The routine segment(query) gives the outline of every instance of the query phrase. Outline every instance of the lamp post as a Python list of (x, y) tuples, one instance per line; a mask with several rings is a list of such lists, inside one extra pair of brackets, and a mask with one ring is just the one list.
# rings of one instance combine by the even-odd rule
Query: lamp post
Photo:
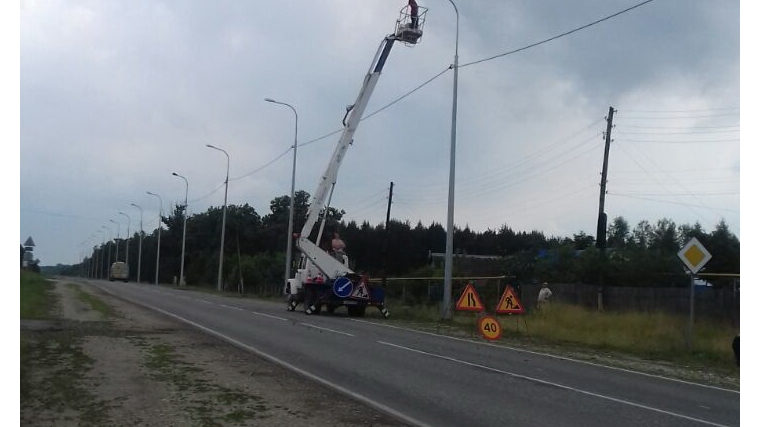
[(452, 315), (451, 310), (452, 278), (453, 251), (454, 217), (455, 163), (456, 141), (457, 94), (458, 82), (458, 50), (459, 28), (459, 16), (457, 7), (453, 1), (449, 0), (454, 8), (456, 15), (456, 26), (455, 53), (453, 66), (454, 72), (452, 114), (450, 152), (450, 167), (447, 220), (446, 249), (445, 255), (444, 278), (444, 286), (442, 316), (443, 319), (451, 319)]
[(117, 225), (117, 236), (115, 241), (116, 245), (115, 261), (119, 261), (119, 244), (118, 240), (120, 239), (120, 223), (111, 219), (109, 219), (109, 221)]
[(180, 175), (173, 171), (172, 175), (183, 179), (186, 185), (185, 198), (183, 209), (183, 217), (184, 215), (183, 224), (182, 251), (181, 254), (181, 264), (180, 279), (179, 283), (181, 287), (185, 284), (184, 273), (185, 250), (186, 234), (187, 210), (188, 181), (184, 176)]
[(131, 240), (130, 231), (131, 220), (130, 216), (122, 212), (119, 212), (119, 214), (125, 216), (128, 220), (127, 230), (126, 237), (127, 235), (125, 246), (125, 262), (128, 266), (129, 264), (129, 241)]
[(103, 247), (105, 244), (105, 232), (101, 229), (96, 230), (101, 234), (102, 242), (99, 250), (97, 256), (98, 261), (96, 264), (95, 275), (96, 279), (101, 279), (102, 273), (102, 265), (103, 261), (102, 257)]
[(137, 282), (140, 283), (141, 277), (141, 254), (143, 234), (143, 211), (141, 207), (135, 203), (131, 203), (131, 206), (137, 207), (140, 211), (140, 231), (139, 240), (138, 259), (138, 263)]
[(288, 229), (285, 274), (285, 285), (291, 276), (292, 253), (293, 232), (294, 212), (294, 191), (296, 167), (297, 142), (298, 126), (298, 115), (296, 109), (289, 104), (269, 98), (265, 98), (265, 101), (273, 103), (287, 106), (294, 112), (295, 118), (295, 128), (293, 150), (293, 162), (291, 186)]
[(160, 246), (161, 234), (162, 209), (162, 198), (158, 195), (149, 191), (145, 193), (155, 196), (159, 199), (159, 204), (158, 227), (157, 250), (156, 262), (155, 275), (155, 284), (158, 285), (159, 275)]
[(210, 148), (215, 149), (224, 153), (227, 158), (227, 169), (225, 181), (225, 192), (224, 201), (223, 216), (221, 237), (220, 254), (220, 258), (218, 271), (217, 290), (220, 291), (222, 290), (222, 281), (223, 263), (224, 247), (225, 233), (226, 223), (227, 201), (228, 186), (229, 174), (229, 156), (227, 152), (222, 149), (206, 143), (206, 147)]
[(110, 263), (111, 247), (110, 243), (112, 239), (112, 233), (111, 229), (104, 225), (103, 224), (101, 228), (108, 230), (109, 234), (108, 245), (107, 243), (108, 253), (106, 263), (105, 267), (106, 267), (109, 272), (110, 270)]

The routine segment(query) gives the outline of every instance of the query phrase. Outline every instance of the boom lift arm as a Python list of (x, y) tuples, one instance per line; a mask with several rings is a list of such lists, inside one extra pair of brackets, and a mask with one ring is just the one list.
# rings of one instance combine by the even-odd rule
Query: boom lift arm
[(426, 8), (421, 7), (410, 10), (410, 6), (406, 6), (401, 11), (400, 17), (397, 21), (395, 32), (382, 40), (365, 77), (358, 96), (354, 104), (348, 106), (343, 121), (343, 131), (325, 171), (320, 178), (318, 186), (311, 201), (306, 221), (296, 242), (298, 249), (329, 279), (333, 279), (353, 273), (348, 267), (334, 258), (309, 239), (311, 233), (321, 211), (325, 208), (328, 197), (331, 193), (337, 180), (338, 171), (360, 122), (365, 109), (374, 90), (383, 68), (395, 41), (401, 41), (408, 45), (415, 45), (422, 36), (422, 29)]

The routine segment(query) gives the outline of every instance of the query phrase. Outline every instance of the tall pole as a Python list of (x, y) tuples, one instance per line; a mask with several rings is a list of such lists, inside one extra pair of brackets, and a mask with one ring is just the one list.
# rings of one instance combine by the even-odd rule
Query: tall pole
[(185, 199), (183, 207), (183, 234), (182, 241), (181, 264), (180, 279), (179, 283), (181, 287), (185, 285), (184, 271), (185, 251), (186, 234), (187, 212), (188, 181), (184, 176), (180, 175), (173, 171), (172, 175), (181, 178), (185, 181), (186, 187), (185, 195)]
[(111, 245), (110, 243), (112, 239), (112, 233), (111, 229), (104, 225), (103, 224), (102, 228), (108, 230), (109, 234), (109, 237), (107, 246), (108, 250), (108, 254), (105, 266), (108, 272), (110, 272), (110, 268), (111, 258), (110, 259), (111, 251)]
[(286, 285), (291, 276), (292, 255), (293, 234), (294, 218), (294, 188), (295, 184), (296, 162), (297, 148), (298, 144), (297, 140), (298, 130), (298, 115), (296, 109), (289, 104), (276, 101), (270, 98), (265, 98), (265, 101), (273, 103), (287, 106), (294, 112), (295, 118), (295, 129), (293, 149), (293, 160), (292, 175), (290, 197), (289, 216), (287, 240), (287, 245), (285, 265), (285, 283)]
[(227, 169), (225, 181), (225, 190), (224, 201), (223, 216), (221, 237), (220, 252), (220, 258), (218, 271), (217, 286), (217, 290), (220, 291), (222, 290), (222, 278), (223, 268), (224, 248), (225, 232), (226, 224), (227, 202), (228, 187), (229, 175), (229, 156), (227, 152), (222, 149), (209, 144), (205, 145), (210, 148), (215, 149), (224, 153), (227, 158)]
[(452, 315), (451, 310), (452, 278), (453, 248), (454, 222), (454, 206), (455, 172), (456, 134), (457, 100), (458, 78), (458, 50), (459, 28), (459, 19), (458, 10), (453, 0), (448, 0), (454, 8), (456, 15), (456, 28), (455, 51), (454, 62), (452, 66), (454, 70), (452, 113), (450, 155), (450, 168), (447, 221), (446, 247), (444, 273), (444, 286), (442, 310), (442, 319), (451, 319)]
[(120, 239), (120, 223), (111, 219), (109, 219), (109, 221), (117, 225), (117, 236), (115, 242), (116, 244), (115, 261), (119, 261), (119, 244), (118, 240)]
[(385, 237), (384, 237), (382, 254), (383, 262), (383, 266), (382, 287), (385, 288), (387, 281), (387, 251), (389, 235), (389, 225), (392, 200), (394, 183), (390, 182), (387, 210), (386, 216), (385, 227)]
[(140, 283), (141, 279), (141, 261), (142, 257), (141, 255), (143, 235), (143, 211), (141, 207), (137, 204), (131, 203), (131, 205), (137, 207), (140, 211), (140, 231), (139, 240), (138, 259), (138, 263), (137, 282)]
[(604, 274), (606, 262), (606, 238), (607, 216), (604, 210), (605, 199), (608, 168), (608, 160), (611, 141), (611, 135), (614, 110), (611, 105), (606, 118), (607, 124), (605, 135), (605, 145), (600, 187), (599, 208), (598, 214), (596, 247), (599, 249), (599, 259), (600, 263), (599, 278), (599, 286), (597, 290), (597, 304), (599, 312), (603, 310), (603, 297), (605, 282), (605, 278)]
[(159, 285), (159, 271), (160, 249), (161, 232), (162, 212), (162, 198), (158, 195), (147, 190), (147, 194), (152, 195), (158, 198), (159, 200), (158, 228), (157, 249), (155, 275), (155, 285)]
[(95, 276), (96, 279), (101, 279), (102, 271), (102, 266), (103, 260), (102, 258), (103, 246), (105, 243), (105, 234), (103, 229), (96, 230), (101, 233), (102, 237), (102, 242), (100, 246), (100, 250), (98, 250), (98, 262), (96, 263)]
[(126, 232), (127, 239), (126, 237), (125, 252), (126, 256), (125, 257), (125, 262), (128, 266), (129, 264), (129, 242), (131, 239), (130, 232), (131, 218), (126, 214), (122, 212), (119, 212), (119, 214), (124, 216), (128, 219), (127, 234)]

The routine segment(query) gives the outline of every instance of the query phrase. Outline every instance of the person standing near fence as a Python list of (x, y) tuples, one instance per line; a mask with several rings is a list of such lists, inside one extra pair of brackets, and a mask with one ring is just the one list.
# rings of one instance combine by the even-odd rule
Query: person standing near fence
[(552, 296), (552, 292), (549, 288), (547, 282), (543, 282), (540, 290), (538, 294), (537, 308), (541, 308), (544, 304), (548, 302), (549, 298)]

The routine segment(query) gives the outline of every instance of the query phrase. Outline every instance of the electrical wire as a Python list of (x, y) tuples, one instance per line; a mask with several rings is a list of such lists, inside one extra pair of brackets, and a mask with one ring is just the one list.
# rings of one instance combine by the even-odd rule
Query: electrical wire
[(608, 195), (614, 196), (631, 198), (669, 204), (679, 205), (687, 207), (695, 207), (707, 209), (715, 211), (716, 210), (727, 212), (736, 213), (740, 212), (738, 210), (730, 209), (709, 207), (707, 206), (695, 204), (689, 204), (681, 202), (677, 202), (670, 200), (653, 199), (644, 197), (640, 197), (631, 195), (627, 195), (613, 192), (609, 192)]
[(489, 57), (463, 64), (458, 67), (461, 68), (481, 63), (526, 50), (549, 42), (571, 34), (582, 30), (610, 19), (637, 8), (655, 0), (647, 0), (630, 7), (608, 16), (602, 18), (590, 23), (560, 34), (523, 47)]

